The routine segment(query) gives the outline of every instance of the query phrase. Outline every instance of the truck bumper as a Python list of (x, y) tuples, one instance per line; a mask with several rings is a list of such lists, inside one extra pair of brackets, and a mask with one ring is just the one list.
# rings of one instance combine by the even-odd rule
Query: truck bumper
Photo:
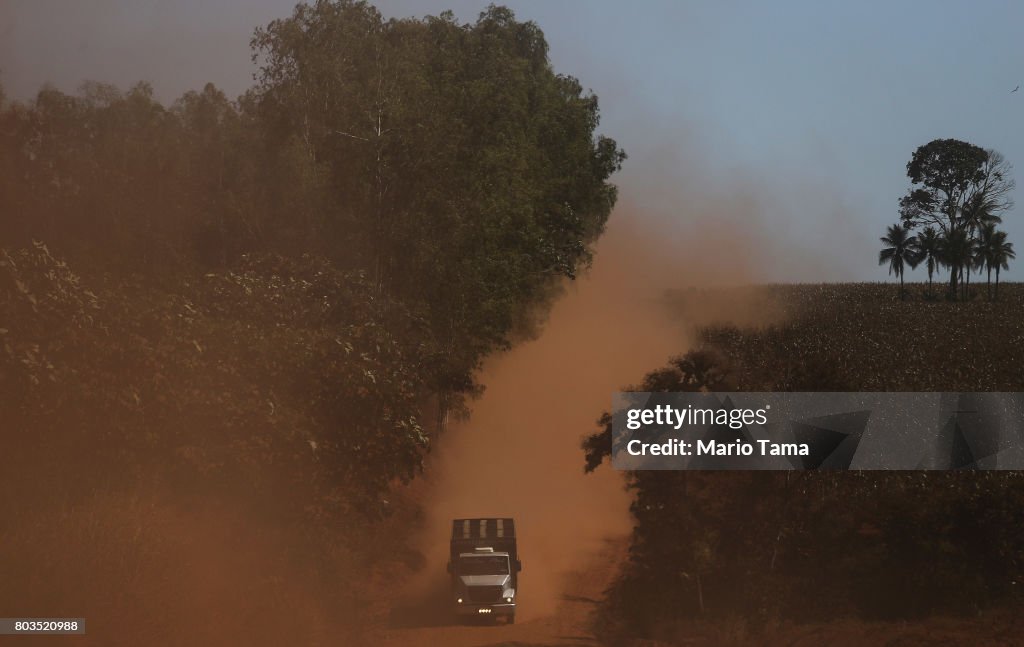
[(508, 616), (514, 615), (516, 606), (515, 603), (486, 604), (468, 604), (464, 603), (455, 605), (455, 612), (460, 616), (475, 616), (479, 617)]

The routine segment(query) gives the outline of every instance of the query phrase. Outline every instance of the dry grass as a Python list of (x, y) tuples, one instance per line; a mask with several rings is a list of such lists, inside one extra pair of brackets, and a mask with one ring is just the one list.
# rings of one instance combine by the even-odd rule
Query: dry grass
[(896, 287), (886, 284), (777, 285), (763, 288), (783, 310), (783, 322), (757, 328), (713, 326), (704, 331), (704, 340), (730, 357), (744, 388), (772, 390), (936, 391), (1024, 391), (1024, 284), (1001, 284), (999, 302), (984, 301), (984, 285), (972, 302), (955, 302), (925, 299), (926, 286), (909, 284), (907, 301), (898, 300)]

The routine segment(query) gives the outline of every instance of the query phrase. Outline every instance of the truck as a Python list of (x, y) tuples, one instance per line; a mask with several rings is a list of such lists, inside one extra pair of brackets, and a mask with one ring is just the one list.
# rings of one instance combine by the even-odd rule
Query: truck
[(453, 519), (448, 569), (451, 579), (451, 598), (456, 616), (463, 619), (470, 617), (493, 618), (501, 616), (510, 624), (514, 623), (518, 589), (518, 579), (522, 566), (518, 557), (514, 519), (510, 518)]

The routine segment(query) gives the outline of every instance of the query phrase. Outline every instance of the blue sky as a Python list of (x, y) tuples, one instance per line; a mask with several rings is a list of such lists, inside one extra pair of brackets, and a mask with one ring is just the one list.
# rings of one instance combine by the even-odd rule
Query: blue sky
[[(896, 201), (906, 191), (905, 165), (915, 147), (935, 138), (955, 137), (1000, 150), (1017, 168), (1016, 175), (1024, 188), (1024, 91), (1009, 93), (1024, 77), (1024, 2), (855, 2), (821, 1), (735, 2), (532, 1), (508, 3), (520, 19), (536, 20), (547, 36), (555, 69), (578, 77), (601, 98), (604, 132), (616, 138), (631, 156), (618, 182), (637, 217), (672, 223), (683, 233), (692, 222), (690, 206), (700, 203), (702, 215), (735, 208), (737, 194), (750, 197), (738, 219), (756, 219), (762, 230), (787, 239), (794, 247), (826, 261), (827, 271), (809, 271), (805, 265), (778, 263), (766, 277), (777, 280), (886, 280), (885, 270), (876, 266), (877, 239), (896, 218)], [(131, 0), (6, 0), (0, 4), (0, 74), (9, 95), (26, 99), (46, 80), (70, 91), (86, 78), (126, 85), (137, 79), (148, 79), (165, 102), (209, 80), (235, 95), (252, 82), (248, 40), (254, 27), (290, 13), (293, 1), (181, 0), (174, 2)], [(461, 19), (472, 20), (488, 3), (468, 0), (380, 0), (375, 3), (386, 15), (432, 15), (450, 7)], [(1006, 278), (1024, 281), (1024, 217), (1017, 208), (1004, 225), (1022, 256)]]

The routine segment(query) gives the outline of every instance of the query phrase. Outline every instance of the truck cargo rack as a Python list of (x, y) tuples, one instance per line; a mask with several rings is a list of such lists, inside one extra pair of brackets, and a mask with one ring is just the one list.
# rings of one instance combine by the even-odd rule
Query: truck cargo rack
[(477, 548), (491, 547), (496, 552), (507, 552), (513, 564), (518, 564), (518, 559), (516, 543), (515, 525), (513, 518), (474, 518), (472, 519), (455, 519), (452, 523), (451, 552), (451, 560), (456, 561), (460, 553), (468, 553), (475, 552)]

